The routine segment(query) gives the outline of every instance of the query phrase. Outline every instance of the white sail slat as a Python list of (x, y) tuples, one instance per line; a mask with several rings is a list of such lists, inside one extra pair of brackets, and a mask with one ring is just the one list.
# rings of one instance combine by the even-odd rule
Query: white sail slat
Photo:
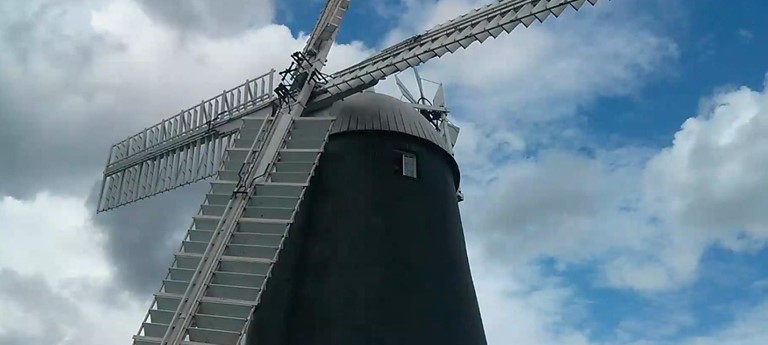
[[(508, 32), (514, 29), (519, 23), (527, 27), (538, 21), (543, 21), (552, 15), (554, 17), (559, 16), (568, 5), (577, 11), (587, 0), (507, 0), (490, 4), (472, 11), (431, 29), (422, 34), (410, 38), (383, 50), (379, 53), (357, 64), (335, 74), (325, 87), (327, 93), (325, 97), (330, 98), (370, 86), (385, 77), (419, 65), (429, 60), (468, 46), (474, 42), (482, 42), (491, 37), (497, 37), (502, 30)], [(598, 0), (589, 0), (590, 4), (595, 5)]]
[(97, 212), (105, 211), (177, 188), (212, 176), (215, 172), (220, 156), (208, 152), (224, 151), (215, 149), (222, 145), (227, 146), (239, 127), (232, 124), (245, 116), (267, 108), (272, 100), (273, 79), (274, 70), (262, 75), (186, 110), (173, 117), (164, 120), (112, 146), (105, 169)]

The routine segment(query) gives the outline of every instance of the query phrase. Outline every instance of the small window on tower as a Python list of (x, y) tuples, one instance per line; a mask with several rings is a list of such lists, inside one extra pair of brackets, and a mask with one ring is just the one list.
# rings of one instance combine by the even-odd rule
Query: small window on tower
[(411, 153), (402, 153), (402, 175), (413, 178), (417, 178), (417, 165), (416, 156)]

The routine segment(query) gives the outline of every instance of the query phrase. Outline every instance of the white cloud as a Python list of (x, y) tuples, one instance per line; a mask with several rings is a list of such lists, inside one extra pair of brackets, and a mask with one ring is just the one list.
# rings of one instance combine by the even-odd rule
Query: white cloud
[(534, 158), (516, 160), (494, 164), (495, 169), (489, 169), (485, 180), (478, 184), (464, 184), (466, 200), (461, 210), (468, 230), (473, 233), (473, 239), (484, 242), (491, 256), (509, 264), (520, 265), (535, 263), (537, 259), (554, 258), (560, 265), (577, 264), (595, 265), (600, 270), (602, 279), (594, 284), (648, 291), (668, 289), (690, 281), (695, 277), (700, 249), (688, 255), (689, 251), (677, 252), (687, 244), (672, 242), (665, 229), (654, 224), (643, 204), (640, 182), (648, 153), (644, 150), (625, 149), (616, 151), (597, 151), (593, 157), (562, 150), (544, 151)]
[(26, 201), (6, 197), (0, 200), (0, 217), (3, 221), (3, 234), (4, 240), (0, 242), (0, 269), (12, 269), (31, 274), (44, 276), (48, 284), (58, 286), (67, 284), (69, 279), (74, 278), (109, 279), (110, 270), (101, 247), (101, 235), (90, 222), (90, 212), (85, 207), (84, 201), (78, 198), (53, 196), (42, 192), (34, 200)]
[(167, 0), (163, 1), (137, 0), (142, 7), (142, 10), (160, 23), (185, 31), (207, 35), (215, 35), (219, 36), (237, 34), (250, 28), (262, 26), (271, 22), (275, 14), (275, 5), (272, 0), (229, 0), (225, 3), (215, 2), (204, 0)]
[(643, 174), (643, 191), (649, 213), (660, 219), (665, 239), (660, 245), (647, 250), (656, 254), (652, 259), (624, 260), (612, 262), (609, 279), (614, 285), (653, 288), (679, 287), (696, 279), (699, 258), (709, 245), (717, 245), (739, 252), (763, 249), (768, 239), (768, 216), (765, 212), (768, 207), (768, 141), (764, 134), (768, 129), (768, 93), (765, 89), (758, 91), (743, 87), (738, 89), (718, 93), (704, 103), (698, 116), (687, 119), (675, 136), (673, 143), (649, 160)]
[[(676, 135), (672, 146), (664, 150), (649, 162), (645, 180), (647, 191), (656, 203), (659, 212), (665, 214), (681, 225), (696, 230), (689, 235), (717, 240), (729, 247), (738, 249), (752, 241), (763, 244), (768, 236), (768, 215), (765, 211), (768, 207), (768, 139), (764, 134), (768, 129), (768, 93), (765, 89), (758, 91), (743, 87), (736, 90), (717, 94), (704, 106), (697, 117), (688, 119)], [(740, 239), (739, 235), (747, 236)]]
[(579, 256), (595, 247), (605, 247), (604, 240), (613, 243), (625, 236), (595, 236), (594, 231), (603, 230), (600, 222), (604, 222), (610, 213), (616, 218), (623, 197), (630, 194), (631, 190), (611, 188), (623, 185), (625, 180), (630, 180), (634, 171), (628, 170), (611, 172), (601, 161), (565, 152), (544, 152), (539, 157), (497, 166), (493, 183), (479, 188), (486, 191), (485, 199), (488, 204), (483, 213), (488, 224), (497, 228), (488, 227), (492, 235), (512, 234), (513, 238), (500, 242), (505, 246), (513, 246), (515, 255), (528, 258), (544, 255), (563, 257)]
[(122, 342), (128, 339), (144, 313), (142, 304), (132, 300), (119, 289), (111, 286), (112, 272), (101, 243), (101, 232), (91, 223), (90, 210), (86, 209), (85, 201), (80, 198), (55, 196), (41, 192), (33, 200), (17, 200), (6, 196), (0, 203), (0, 217), (3, 221), (3, 240), (0, 244), (0, 311), (0, 343), (52, 344), (51, 338), (57, 339), (53, 344), (98, 344)]
[[(185, 35), (152, 21), (136, 3), (125, 0), (117, 0), (89, 6), (60, 5), (66, 21), (53, 29), (66, 32), (82, 45), (84, 41), (97, 41), (103, 44), (85, 69), (74, 75), (65, 61), (74, 42), (62, 42), (61, 45), (26, 47), (30, 58), (25, 68), (15, 68), (20, 62), (15, 55), (3, 55), (4, 77), (17, 84), (19, 88), (36, 94), (57, 97), (68, 96), (60, 102), (73, 115), (83, 108), (118, 103), (145, 110), (151, 114), (139, 113), (141, 125), (145, 125), (147, 118), (154, 120), (172, 115), (181, 107), (193, 104), (218, 92), (275, 68), (282, 69), (290, 62), (287, 56), (303, 47), (306, 36), (293, 37), (287, 27), (280, 25), (260, 25), (230, 36), (216, 38)], [(360, 43), (354, 42), (350, 45), (339, 45), (329, 60), (328, 72), (353, 63), (370, 53)], [(51, 40), (47, 37), (35, 37), (29, 45)], [(138, 108), (132, 101), (143, 101)], [(185, 90), (176, 93), (169, 90)]]
[(753, 32), (745, 28), (739, 28), (737, 32), (737, 33), (739, 37), (743, 42), (747, 43), (751, 42), (754, 38), (754, 36)]
[[(578, 14), (569, 9), (561, 17), (527, 28), (521, 25), (508, 35), (503, 35), (490, 43), (472, 45), (465, 51), (447, 55), (426, 65), (421, 73), (426, 77), (446, 83), (451, 92), (448, 105), (467, 105), (467, 113), (458, 115), (477, 122), (493, 120), (495, 125), (516, 124), (509, 119), (545, 120), (574, 115), (577, 109), (593, 102), (598, 97), (627, 95), (637, 91), (658, 69), (677, 58), (677, 46), (673, 41), (641, 24), (644, 19), (641, 11), (636, 11), (633, 4), (604, 2), (593, 8), (587, 4)], [(452, 18), (489, 1), (450, 0), (430, 1), (405, 1), (408, 10), (401, 18), (401, 26), (392, 32), (385, 42), (390, 43), (404, 38)]]
[[(481, 236), (489, 236), (493, 248), (498, 248), (505, 260), (516, 258), (519, 263), (550, 256), (565, 262), (597, 264), (604, 271), (600, 284), (649, 292), (683, 288), (697, 279), (701, 254), (710, 246), (717, 244), (736, 251), (753, 251), (763, 248), (768, 238), (768, 217), (764, 211), (768, 206), (768, 141), (763, 134), (768, 130), (768, 92), (741, 88), (716, 94), (701, 110), (700, 115), (686, 120), (670, 147), (653, 154), (646, 150), (597, 151), (594, 158), (569, 152), (545, 151), (533, 159), (513, 160), (486, 171), (487, 179), (480, 185), (464, 185), (470, 205), (464, 205), (465, 217), (480, 217), (483, 221), (475, 221), (470, 229), (483, 229)], [(482, 151), (473, 149), (475, 161)]]
[(763, 302), (758, 304), (753, 307), (738, 314), (734, 322), (730, 325), (726, 327), (712, 332), (705, 336), (695, 336), (680, 343), (686, 345), (717, 345), (721, 344), (738, 345), (762, 345), (768, 343), (768, 330), (765, 328), (768, 323), (768, 302)]
[(561, 286), (556, 282), (547, 281), (532, 266), (520, 266), (512, 268), (500, 268), (496, 263), (473, 257), (473, 275), (487, 338), (489, 344), (535, 344), (546, 345), (553, 344), (585, 345), (590, 344), (588, 330), (574, 328), (582, 316), (580, 303), (572, 291), (566, 287)]
[[(303, 48), (307, 36), (293, 37), (289, 29), (281, 25), (270, 24), (243, 31), (239, 34), (220, 38), (200, 36), (185, 36), (154, 23), (133, 2), (117, 1), (101, 10), (94, 12), (91, 21), (95, 31), (120, 48), (100, 57), (86, 81), (101, 90), (101, 95), (109, 104), (140, 102), (142, 111), (137, 119), (136, 130), (162, 118), (171, 116), (182, 107), (191, 106), (218, 93), (241, 83), (250, 78), (266, 73), (271, 69), (282, 70), (290, 63), (290, 54)], [(362, 59), (372, 52), (358, 42), (334, 46), (326, 71), (330, 73)]]

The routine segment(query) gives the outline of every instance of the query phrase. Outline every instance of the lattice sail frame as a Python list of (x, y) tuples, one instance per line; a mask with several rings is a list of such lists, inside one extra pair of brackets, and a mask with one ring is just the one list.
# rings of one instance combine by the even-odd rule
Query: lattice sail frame
[(230, 145), (239, 127), (234, 122), (245, 116), (269, 105), (273, 99), (274, 79), (275, 70), (266, 73), (185, 110), (113, 145), (110, 151), (105, 169), (97, 212), (105, 211), (171, 190), (213, 176), (218, 170), (223, 153)]
[[(157, 296), (138, 333), (133, 337), (135, 345), (232, 345), (245, 343), (246, 333), (286, 238), (329, 134), (334, 118), (301, 117), (318, 80), (311, 78), (295, 78), (288, 89), (281, 83), (289, 99), (281, 97), (262, 121), (252, 116), (242, 118), (239, 139), (225, 152), (229, 165), (223, 164), (216, 181), (211, 182), (211, 191), (197, 216), (182, 248), (182, 255), (198, 257), (199, 261), (177, 269), (175, 279), (172, 265), (160, 291), (166, 297)], [(331, 0), (327, 4), (304, 51), (306, 57), (297, 62), (294, 72), (298, 75), (312, 76), (320, 73), (325, 63), (340, 23), (349, 4), (349, 0)], [(260, 286), (254, 286), (258, 275), (239, 264), (257, 262), (267, 265)], [(295, 167), (285, 171), (280, 163), (297, 163), (304, 167), (311, 162), (309, 171), (300, 172), (297, 181)], [(195, 235), (207, 231), (208, 240), (192, 241), (193, 230)], [(159, 299), (172, 296), (178, 304), (161, 304)], [(277, 243), (270, 241), (263, 236), (270, 233), (278, 239)], [(239, 269), (224, 263), (237, 261)], [(292, 201), (292, 205), (286, 209), (285, 198)], [(209, 309), (211, 302), (220, 306)], [(254, 121), (262, 123), (256, 130)]]

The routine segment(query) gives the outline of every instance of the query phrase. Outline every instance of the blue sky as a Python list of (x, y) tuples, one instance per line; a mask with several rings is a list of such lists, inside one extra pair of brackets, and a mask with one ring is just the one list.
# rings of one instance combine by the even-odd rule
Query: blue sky
[[(445, 83), (453, 119), (463, 128), (456, 148), (466, 200), (460, 204), (473, 272), (489, 344), (649, 345), (768, 344), (768, 179), (768, 92), (763, 88), (768, 70), (768, 24), (763, 23), (768, 3), (756, 1), (613, 0), (539, 24), (431, 62), (420, 68), (423, 77)], [(300, 49), (322, 6), (322, 0), (236, 0), (225, 6), (207, 0), (159, 2), (128, 0), (58, 2), (39, 0), (0, 3), (0, 123), (0, 161), (11, 162), (0, 167), (0, 218), (9, 241), (0, 242), (0, 311), (0, 344), (50, 344), (44, 329), (65, 344), (96, 344), (128, 341), (146, 311), (146, 302), (198, 203), (204, 183), (104, 215), (94, 216), (91, 192), (99, 177), (108, 145), (218, 91), (288, 62), (289, 53)], [(388, 45), (486, 2), (481, 0), (358, 0), (352, 3), (327, 68), (341, 69)], [(81, 317), (68, 320), (51, 320), (46, 308)], [(391, 79), (377, 85), (377, 91), (398, 96)], [(25, 294), (21, 286), (37, 286), (36, 295)], [(402, 77), (413, 88), (411, 73)]]
[(619, 116), (599, 116), (590, 122), (590, 129), (602, 136), (617, 135), (629, 140), (651, 145), (665, 145), (687, 117), (697, 114), (698, 100), (720, 88), (745, 85), (754, 89), (762, 87), (765, 71), (765, 48), (760, 43), (760, 38), (768, 34), (758, 15), (768, 8), (768, 4), (745, 0), (729, 2), (726, 9), (720, 1), (703, 0), (690, 4), (667, 4), (674, 9), (669, 13), (664, 13), (664, 8), (654, 8), (654, 13), (665, 20), (663, 29), (675, 39), (680, 51), (679, 61), (670, 66), (667, 74), (647, 86), (641, 93), (630, 98), (607, 100), (596, 105), (594, 109), (595, 114), (615, 114)]

